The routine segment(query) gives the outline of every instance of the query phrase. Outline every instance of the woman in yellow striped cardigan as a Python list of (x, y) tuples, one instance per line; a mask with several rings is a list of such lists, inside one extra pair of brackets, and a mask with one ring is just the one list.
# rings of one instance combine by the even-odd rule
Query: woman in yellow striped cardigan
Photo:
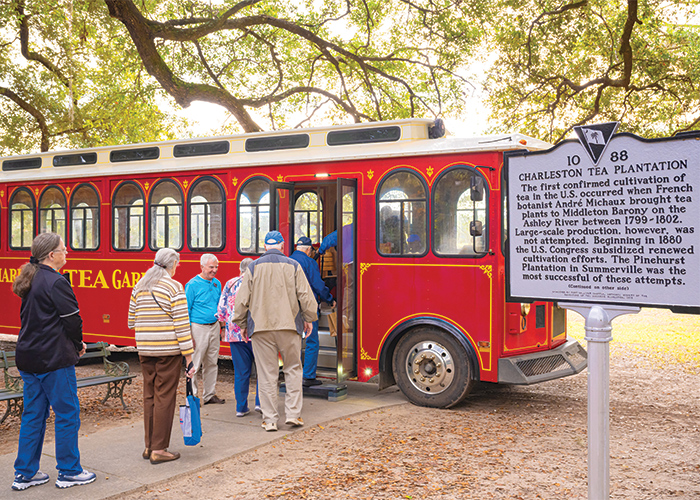
[(172, 249), (164, 248), (157, 251), (153, 265), (136, 285), (131, 295), (128, 320), (130, 329), (135, 329), (135, 337), (143, 376), (145, 447), (142, 456), (153, 464), (157, 464), (179, 459), (180, 453), (168, 451), (175, 408), (182, 356), (184, 356), (187, 364), (187, 376), (191, 378), (195, 372), (192, 362), (193, 345), (186, 298), (182, 284), (172, 279), (179, 264), (179, 254)]

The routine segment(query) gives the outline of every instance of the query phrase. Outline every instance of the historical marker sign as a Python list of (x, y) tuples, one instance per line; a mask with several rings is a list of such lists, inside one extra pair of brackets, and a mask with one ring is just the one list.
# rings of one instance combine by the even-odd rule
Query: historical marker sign
[(535, 299), (662, 307), (688, 312), (700, 312), (700, 134), (676, 138), (646, 140), (624, 132), (608, 138), (596, 163), (580, 141), (567, 140), (549, 150), (540, 152), (508, 152), (505, 158), (508, 210), (507, 300), (522, 301)]

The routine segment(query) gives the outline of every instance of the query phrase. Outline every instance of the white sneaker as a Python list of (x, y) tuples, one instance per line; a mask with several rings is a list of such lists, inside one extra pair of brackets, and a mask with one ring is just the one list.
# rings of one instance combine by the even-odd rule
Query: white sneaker
[(49, 475), (42, 472), (38, 471), (33, 477), (29, 478), (21, 474), (15, 474), (15, 477), (11, 487), (13, 490), (18, 491), (24, 490), (32, 486), (44, 484), (49, 481)]
[(237, 417), (244, 417), (250, 413), (250, 410), (248, 410), (241, 412), (237, 411), (236, 414)]
[(295, 427), (300, 427), (304, 425), (303, 419), (300, 417), (296, 418), (286, 420), (286, 423)]
[(262, 424), (262, 428), (266, 430), (265, 431), (269, 432), (273, 431), (277, 431), (277, 424), (273, 422), (263, 422)]
[(68, 488), (77, 485), (85, 485), (94, 482), (96, 479), (96, 474), (84, 470), (79, 474), (71, 476), (60, 473), (59, 474), (55, 484), (57, 488)]
[(262, 413), (262, 410), (260, 405), (256, 405), (254, 409), (255, 412)]

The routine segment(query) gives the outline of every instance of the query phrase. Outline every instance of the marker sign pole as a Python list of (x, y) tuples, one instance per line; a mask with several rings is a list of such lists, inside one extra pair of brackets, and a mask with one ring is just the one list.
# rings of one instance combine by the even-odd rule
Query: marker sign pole
[(585, 339), (587, 343), (588, 361), (588, 500), (608, 500), (610, 490), (609, 455), (609, 344), (612, 339), (612, 320), (618, 316), (626, 314), (635, 314), (640, 311), (640, 307), (610, 306), (601, 306), (577, 303), (559, 304), (580, 314), (585, 318)]
[(612, 320), (617, 316), (639, 312), (639, 306), (664, 307), (677, 311), (700, 314), (700, 140), (700, 134), (676, 138), (645, 140), (629, 134), (614, 135), (617, 123), (581, 127), (576, 131), (580, 141), (566, 141), (545, 152), (510, 152), (505, 154), (508, 209), (508, 233), (506, 269), (507, 301), (551, 300), (584, 316), (588, 349), (588, 500), (609, 500), (609, 343), (612, 339)]

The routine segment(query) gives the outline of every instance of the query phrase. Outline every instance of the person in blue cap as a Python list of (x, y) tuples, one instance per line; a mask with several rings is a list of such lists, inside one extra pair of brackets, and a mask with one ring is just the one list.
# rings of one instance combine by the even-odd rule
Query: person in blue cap
[(416, 234), (410, 234), (407, 239), (407, 253), (417, 254), (421, 253), (425, 251), (424, 245), (422, 243), (420, 236)]
[(279, 354), (282, 358), (286, 389), (285, 406), (286, 424), (296, 427), (304, 425), (301, 415), (303, 394), (302, 385), (301, 350), (301, 333), (310, 334), (313, 327), (312, 322), (317, 320), (318, 303), (299, 263), (283, 254), (284, 241), (280, 231), (269, 231), (264, 238), (265, 253), (248, 267), (236, 296), (233, 321), (251, 338), (258, 378), (259, 395), (263, 417), (262, 427), (267, 431), (277, 431), (278, 409), (278, 398)]
[[(312, 248), (312, 242), (309, 237), (303, 236), (297, 240), (296, 249), (289, 257), (299, 262), (319, 304), (322, 301), (327, 303), (333, 307), (335, 302), (328, 288), (321, 277), (319, 267), (315, 260), (311, 258)], [(318, 319), (313, 324), (312, 332), (306, 338), (306, 345), (303, 368), (303, 385), (306, 387), (314, 386), (323, 384), (316, 377), (316, 373), (319, 350)], [(317, 311), (320, 317), (320, 311), (318, 308)]]

